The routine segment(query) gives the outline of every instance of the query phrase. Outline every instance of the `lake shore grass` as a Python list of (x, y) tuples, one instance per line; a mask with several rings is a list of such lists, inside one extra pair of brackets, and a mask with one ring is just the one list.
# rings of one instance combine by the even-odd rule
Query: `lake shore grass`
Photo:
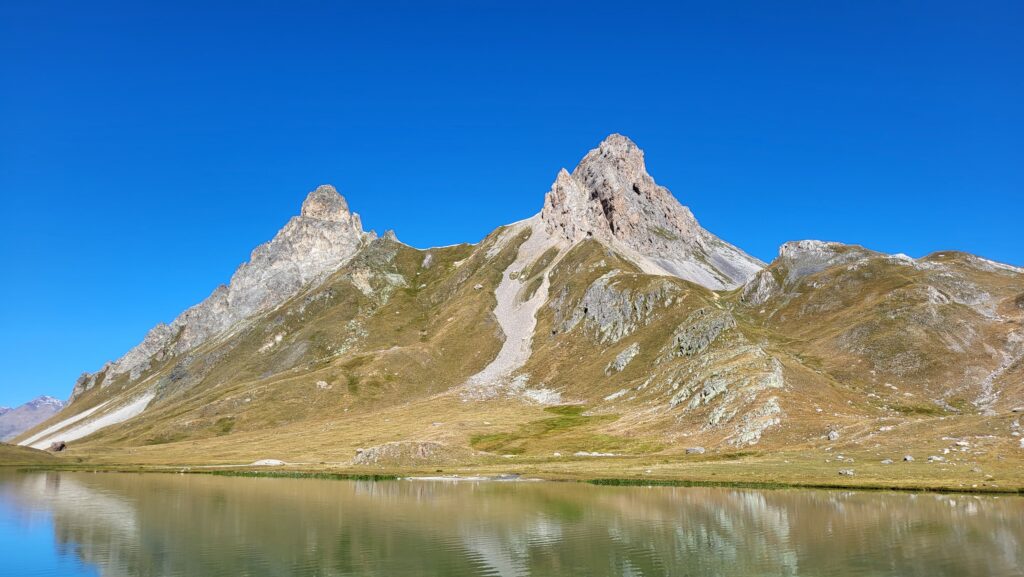
[(1007, 483), (968, 483), (975, 479), (955, 477), (937, 480), (926, 476), (905, 476), (887, 482), (872, 476), (831, 480), (794, 466), (788, 473), (773, 476), (728, 475), (728, 469), (741, 460), (731, 459), (727, 462), (704, 460), (698, 470), (687, 476), (676, 470), (672, 476), (647, 474), (621, 476), (631, 469), (622, 467), (622, 460), (618, 460), (619, 467), (608, 468), (585, 462), (577, 467), (565, 467), (573, 462), (520, 463), (515, 466), (484, 465), (465, 467), (384, 467), (371, 469), (333, 466), (324, 464), (310, 465), (295, 464), (278, 467), (263, 467), (223, 464), (193, 464), (187, 465), (66, 462), (53, 458), (53, 462), (14, 464), (0, 463), (0, 469), (12, 469), (21, 472), (87, 472), (192, 474), (252, 478), (312, 479), (362, 481), (388, 481), (406, 479), (447, 477), (480, 479), (511, 475), (517, 475), (524, 479), (558, 482), (574, 482), (605, 486), (638, 487), (713, 487), (755, 489), (794, 489), (847, 490), (1008, 495), (1024, 495), (1024, 480), (1018, 478)]

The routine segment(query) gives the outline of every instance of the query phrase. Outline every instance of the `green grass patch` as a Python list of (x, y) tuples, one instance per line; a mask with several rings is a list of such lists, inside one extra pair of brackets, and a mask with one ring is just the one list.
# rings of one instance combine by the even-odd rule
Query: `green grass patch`
[(936, 406), (926, 405), (895, 405), (890, 408), (904, 415), (940, 416), (947, 414), (942, 408)]
[(580, 429), (616, 420), (619, 416), (613, 415), (587, 416), (583, 414), (587, 408), (580, 405), (563, 405), (544, 408), (545, 412), (554, 416), (537, 420), (521, 425), (517, 431), (476, 435), (470, 438), (470, 445), (477, 450), (505, 454), (524, 454), (529, 445), (558, 439), (567, 451), (574, 447), (591, 451), (600, 449), (619, 448), (625, 445), (628, 441), (608, 435), (588, 434)]
[(235, 425), (235, 417), (222, 417), (215, 422), (214, 427), (217, 435), (227, 435), (232, 431)]

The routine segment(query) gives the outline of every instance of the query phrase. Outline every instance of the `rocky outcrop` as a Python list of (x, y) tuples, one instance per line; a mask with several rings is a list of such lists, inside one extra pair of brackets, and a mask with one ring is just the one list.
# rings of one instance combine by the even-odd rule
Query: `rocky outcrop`
[(681, 356), (692, 356), (701, 352), (713, 343), (723, 331), (736, 327), (735, 319), (728, 312), (706, 308), (702, 308), (691, 313), (687, 318), (674, 332), (669, 350), (661, 360), (665, 360)]
[(142, 342), (116, 361), (107, 365), (97, 374), (81, 376), (72, 394), (72, 401), (86, 391), (98, 385), (102, 386), (125, 374), (132, 380), (136, 379), (157, 361), (189, 351), (254, 316), (275, 307), (305, 288), (320, 281), (346, 263), (375, 235), (363, 231), (359, 216), (350, 211), (346, 201), (332, 186), (324, 185), (311, 192), (303, 203), (300, 215), (292, 218), (271, 241), (255, 248), (248, 263), (243, 263), (233, 275), (229, 284), (220, 286), (204, 301), (188, 309), (170, 324), (159, 324), (150, 330)]
[(565, 295), (559, 295), (549, 304), (556, 311), (556, 322), (561, 332), (571, 331), (581, 323), (603, 343), (615, 343), (649, 322), (656, 309), (670, 304), (674, 296), (680, 292), (679, 288), (667, 280), (651, 282), (645, 287), (634, 286), (629, 280), (635, 280), (635, 275), (628, 275), (617, 270), (612, 270), (595, 280), (587, 289), (579, 303), (570, 310), (566, 310)]
[(351, 464), (358, 466), (402, 466), (435, 464), (444, 464), (454, 462), (462, 462), (471, 456), (472, 452), (462, 447), (452, 447), (443, 443), (430, 441), (403, 441), (387, 443), (373, 447), (357, 449)]
[(657, 185), (646, 170), (643, 152), (628, 138), (614, 133), (587, 154), (572, 173), (561, 170), (546, 197), (541, 217), (550, 234), (575, 242), (593, 238), (608, 243), (649, 273), (673, 275), (715, 290), (733, 288), (744, 283), (763, 267), (763, 263), (711, 234), (700, 226), (689, 209), (684, 206), (665, 188)]
[(634, 343), (619, 353), (611, 363), (605, 368), (605, 374), (608, 375), (623, 371), (628, 364), (633, 360), (640, 351), (640, 347), (639, 343)]
[(780, 247), (778, 255), (771, 265), (755, 274), (743, 287), (740, 299), (746, 304), (755, 306), (763, 304), (805, 278), (823, 271), (835, 265), (856, 263), (872, 256), (885, 256), (861, 247), (834, 242), (811, 240), (786, 242)]

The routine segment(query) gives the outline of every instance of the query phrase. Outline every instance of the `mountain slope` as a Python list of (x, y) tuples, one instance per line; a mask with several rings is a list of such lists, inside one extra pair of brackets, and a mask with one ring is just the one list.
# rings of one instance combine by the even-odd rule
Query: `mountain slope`
[(696, 445), (725, 454), (754, 446), (761, 450), (813, 452), (840, 439), (854, 447), (899, 447), (910, 431), (943, 430), (943, 435), (913, 435), (922, 450), (948, 450), (952, 434), (980, 455), (1019, 451), (1020, 422), (1012, 410), (1024, 405), (1024, 271), (961, 253), (939, 253), (918, 259), (816, 240), (787, 243), (767, 266), (701, 228), (688, 210), (646, 173), (642, 152), (624, 136), (612, 135), (570, 172), (560, 171), (537, 216), (495, 230), (479, 243), (421, 250), (364, 232), (343, 199), (329, 186), (312, 192), (301, 212), (222, 289), (115, 363), (79, 382), (71, 407), (17, 440), (37, 448), (54, 440), (75, 441), (70, 449), (166, 462), (183, 459), (235, 462), (269, 456), (305, 462), (338, 462), (364, 464), (423, 462), (474, 463), (509, 455), (541, 460), (557, 455), (677, 455)]

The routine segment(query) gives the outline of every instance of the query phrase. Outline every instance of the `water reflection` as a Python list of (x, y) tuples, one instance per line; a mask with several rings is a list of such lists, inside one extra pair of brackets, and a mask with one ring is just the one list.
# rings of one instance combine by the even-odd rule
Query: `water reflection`
[(49, 473), (0, 476), (0, 509), (15, 519), (46, 512), (53, 520), (55, 553), (72, 551), (103, 575), (446, 575), (760, 575), (913, 576), (1020, 575), (1024, 560), (1024, 499), (876, 493), (679, 488), (616, 488), (554, 483), (351, 482), (165, 475)]

